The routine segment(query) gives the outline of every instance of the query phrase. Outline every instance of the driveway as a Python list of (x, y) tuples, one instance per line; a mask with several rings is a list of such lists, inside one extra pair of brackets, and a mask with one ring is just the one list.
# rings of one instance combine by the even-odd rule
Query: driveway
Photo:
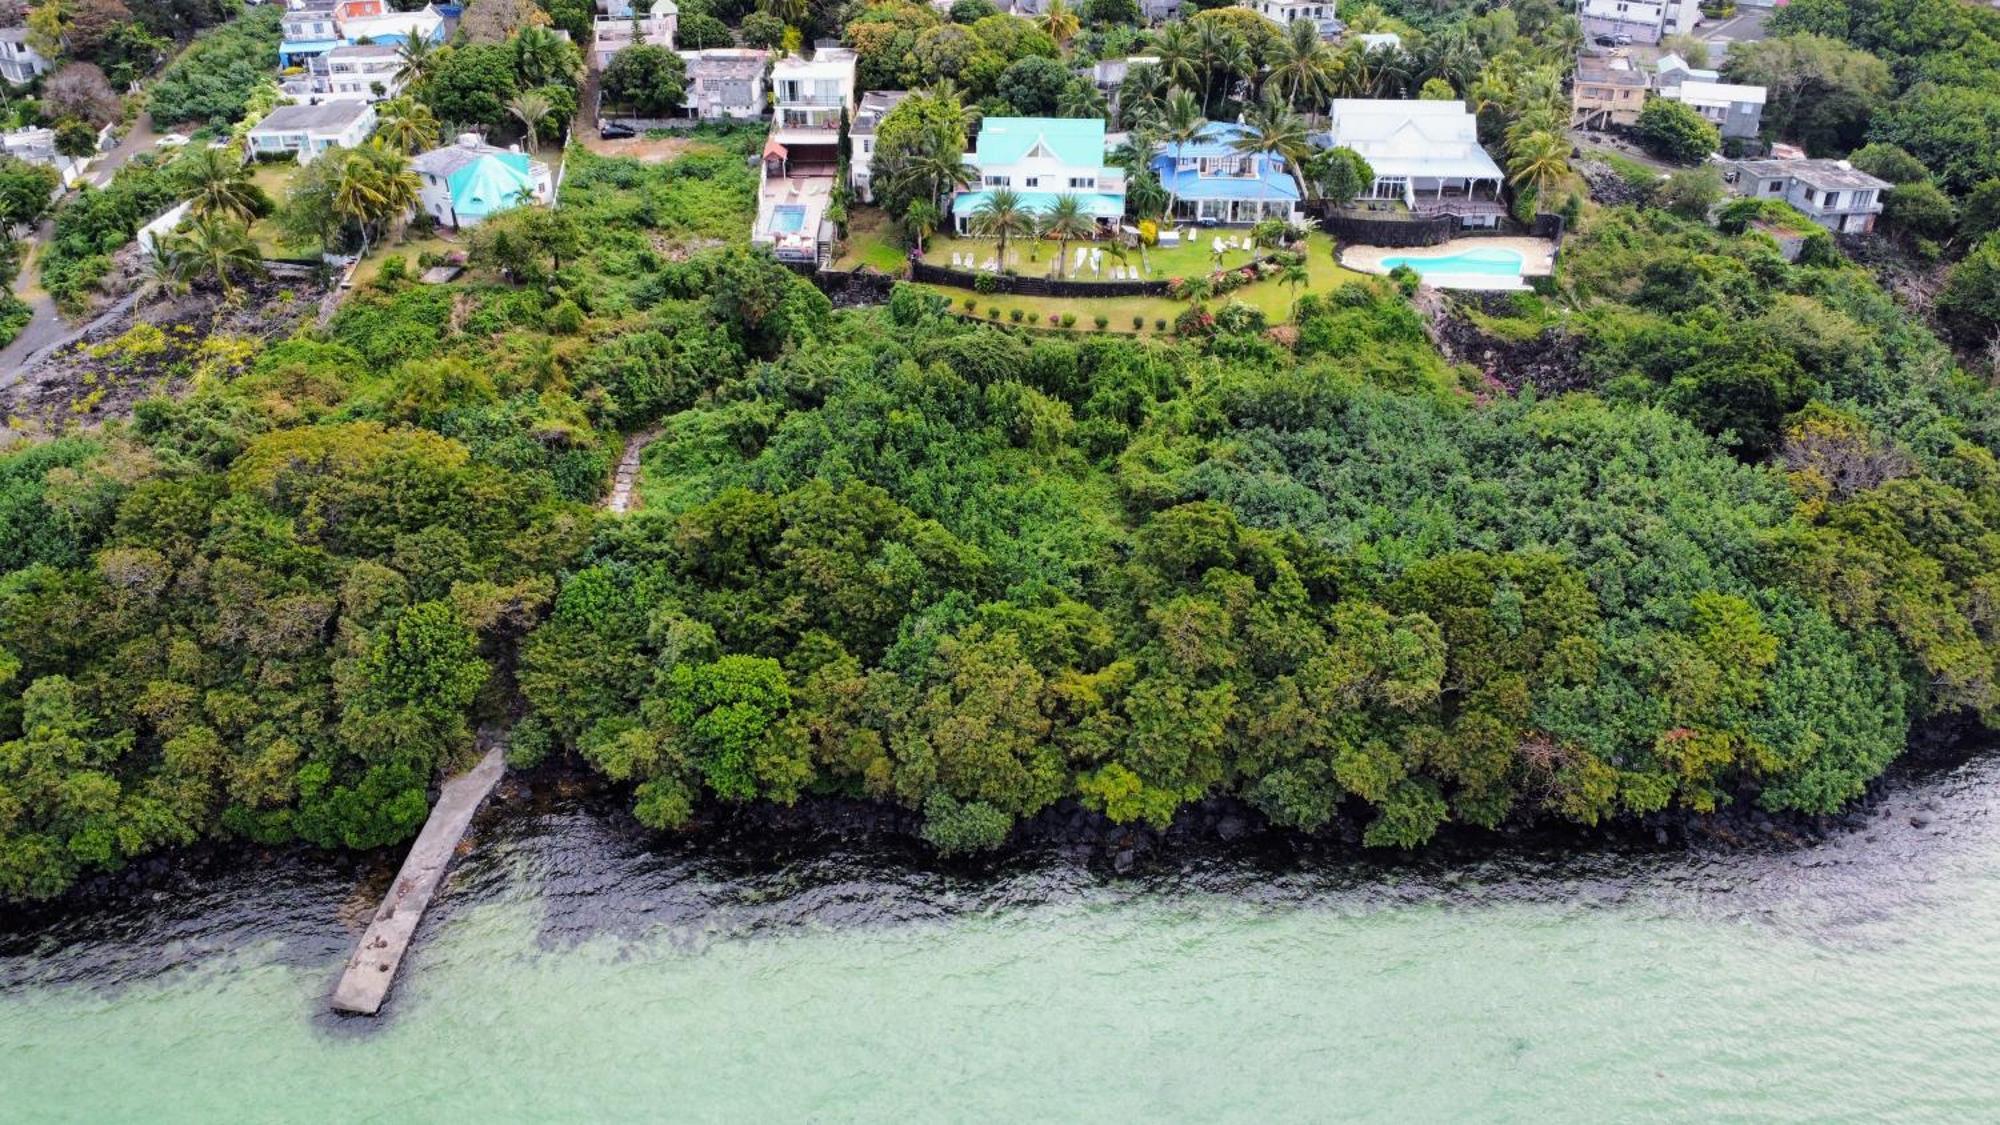
[(1720, 65), (1731, 43), (1760, 41), (1764, 36), (1764, 27), (1774, 9), (1751, 7), (1746, 4), (1739, 4), (1737, 16), (1713, 25), (1705, 25), (1697, 28), (1697, 37), (1710, 45), (1711, 67)]
[(115, 172), (134, 156), (141, 152), (156, 151), (155, 142), (160, 134), (155, 132), (149, 113), (141, 112), (125, 135), (113, 148), (94, 159), (85, 180), (100, 189), (108, 184)]

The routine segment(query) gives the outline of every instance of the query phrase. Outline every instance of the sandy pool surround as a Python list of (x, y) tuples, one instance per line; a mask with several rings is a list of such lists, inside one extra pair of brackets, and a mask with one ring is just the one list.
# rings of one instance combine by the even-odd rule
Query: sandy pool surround
[[(1499, 237), (1458, 238), (1433, 246), (1398, 248), (1357, 245), (1345, 245), (1340, 252), (1340, 264), (1359, 271), (1386, 276), (1390, 269), (1381, 264), (1387, 259), (1418, 257), (1436, 258), (1487, 250), (1511, 250), (1520, 253), (1523, 260), (1521, 277), (1548, 276), (1553, 272), (1555, 245), (1551, 240), (1527, 237), (1506, 236)], [(1518, 289), (1527, 287), (1519, 278), (1487, 275), (1447, 275), (1431, 274), (1426, 276), (1426, 284), (1444, 288), (1471, 289)]]

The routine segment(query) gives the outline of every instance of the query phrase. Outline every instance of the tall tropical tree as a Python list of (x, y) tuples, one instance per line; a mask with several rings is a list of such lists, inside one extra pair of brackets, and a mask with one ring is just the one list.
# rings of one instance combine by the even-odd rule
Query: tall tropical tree
[(407, 154), (423, 151), (436, 146), (442, 137), (438, 121), (429, 106), (411, 97), (403, 96), (382, 102), (378, 107), (378, 122), (375, 138), (391, 150)]
[(1075, 194), (1064, 193), (1055, 197), (1041, 218), (1041, 234), (1057, 240), (1059, 248), (1057, 259), (1057, 272), (1059, 277), (1065, 277), (1067, 270), (1067, 245), (1070, 240), (1090, 237), (1096, 233), (1096, 222), (1086, 209), (1081, 198)]
[(757, 9), (779, 20), (788, 26), (795, 27), (802, 27), (808, 14), (809, 8), (808, 0), (758, 0)]
[(1306, 193), (1305, 165), (1314, 150), (1308, 139), (1308, 128), (1305, 120), (1274, 94), (1267, 92), (1266, 97), (1246, 107), (1240, 133), (1231, 146), (1240, 153), (1267, 155), (1281, 160), (1299, 188), (1302, 198)]
[(525, 131), (525, 141), (530, 152), (538, 154), (540, 129), (552, 112), (552, 106), (548, 97), (537, 91), (531, 90), (517, 95), (507, 102), (507, 111), (521, 123)]
[(978, 180), (979, 173), (954, 146), (938, 143), (932, 143), (906, 155), (880, 171), (899, 193), (911, 197), (927, 199), (941, 210), (946, 199), (956, 190), (967, 187)]
[(1548, 186), (1569, 173), (1568, 157), (1569, 143), (1558, 135), (1542, 132), (1525, 137), (1510, 150), (1508, 165), (1511, 183), (1533, 187), (1538, 194), (1544, 194)]
[[(1198, 141), (1209, 124), (1193, 94), (1185, 89), (1176, 89), (1169, 95), (1160, 137), (1169, 157), (1177, 160), (1185, 146)], [(1178, 198), (1169, 180), (1167, 216), (1170, 220)]]
[(992, 237), (998, 240), (998, 261), (1002, 270), (1006, 268), (1006, 253), (1008, 240), (1012, 237), (1032, 234), (1037, 226), (1034, 213), (1025, 207), (1017, 193), (1009, 188), (996, 188), (989, 192), (970, 217), (970, 225), (973, 233), (982, 237)]
[(942, 222), (942, 215), (937, 205), (925, 199), (918, 199), (910, 204), (903, 215), (902, 222), (918, 253), (922, 255), (927, 240)]
[(1153, 63), (1140, 63), (1130, 67), (1119, 89), (1118, 103), (1121, 122), (1129, 128), (1149, 116), (1156, 116), (1163, 108), (1165, 96), (1172, 85), (1160, 66)]
[(437, 70), (442, 58), (442, 50), (430, 41), (416, 36), (406, 36), (404, 42), (398, 46), (396, 53), (398, 62), (394, 77), (399, 86), (404, 90), (421, 91)]
[(1080, 29), (1081, 22), (1076, 13), (1064, 0), (1049, 0), (1048, 5), (1036, 21), (1039, 27), (1055, 41), (1059, 48), (1066, 50), (1070, 41)]
[(1293, 23), (1271, 48), (1269, 69), (1265, 82), (1267, 90), (1273, 88), (1294, 108), (1304, 107), (1307, 113), (1317, 113), (1319, 105), (1331, 96), (1334, 54), (1311, 22), (1300, 20)]
[(198, 218), (227, 217), (247, 224), (268, 207), (262, 192), (257, 188), (239, 153), (228, 149), (201, 148), (176, 165), (177, 172), (183, 179), (182, 196), (189, 201), (191, 213)]
[(558, 82), (572, 83), (582, 74), (582, 61), (578, 48), (547, 27), (529, 26), (520, 30), (511, 40), (516, 74), (522, 85), (532, 87)]
[(1070, 83), (1058, 98), (1057, 111), (1058, 117), (1080, 119), (1105, 117), (1109, 105), (1104, 95), (1092, 82), (1077, 80)]
[(1155, 38), (1153, 53), (1158, 60), (1158, 69), (1170, 86), (1192, 87), (1200, 82), (1202, 75), (1202, 65), (1196, 33), (1186, 22), (1176, 21), (1166, 25)]
[(168, 237), (170, 269), (184, 283), (206, 277), (212, 278), (219, 284), (226, 300), (233, 301), (238, 294), (239, 280), (263, 276), (262, 256), (243, 222), (221, 215), (213, 215), (192, 221), (183, 232)]

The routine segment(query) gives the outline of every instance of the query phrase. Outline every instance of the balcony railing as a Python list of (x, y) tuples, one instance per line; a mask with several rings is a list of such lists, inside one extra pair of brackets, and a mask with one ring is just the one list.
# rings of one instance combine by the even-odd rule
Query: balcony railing
[(777, 103), (782, 106), (817, 107), (835, 108), (845, 105), (844, 99), (839, 94), (787, 94), (781, 86), (777, 96)]

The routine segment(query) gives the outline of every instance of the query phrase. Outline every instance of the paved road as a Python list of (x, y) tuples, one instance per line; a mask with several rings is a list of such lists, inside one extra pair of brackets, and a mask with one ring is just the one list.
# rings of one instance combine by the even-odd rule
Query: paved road
[[(38, 268), (31, 266), (22, 270), (14, 285), (14, 293), (31, 306), (32, 317), (18, 337), (0, 351), (0, 387), (4, 387), (19, 379), (30, 360), (46, 349), (65, 340), (77, 330), (61, 318), (52, 301), (35, 283)], [(94, 160), (84, 180), (95, 187), (103, 188), (122, 166), (139, 153), (154, 151), (157, 137), (149, 115), (142, 112), (123, 138), (111, 149)], [(53, 236), (53, 223), (46, 219), (36, 228), (32, 241), (36, 248), (45, 247)]]
[(1764, 25), (1772, 13), (1772, 9), (1739, 5), (1737, 16), (1713, 25), (1704, 25), (1697, 29), (1697, 36), (1710, 45), (1710, 66), (1719, 66), (1730, 43), (1760, 41), (1764, 36)]

